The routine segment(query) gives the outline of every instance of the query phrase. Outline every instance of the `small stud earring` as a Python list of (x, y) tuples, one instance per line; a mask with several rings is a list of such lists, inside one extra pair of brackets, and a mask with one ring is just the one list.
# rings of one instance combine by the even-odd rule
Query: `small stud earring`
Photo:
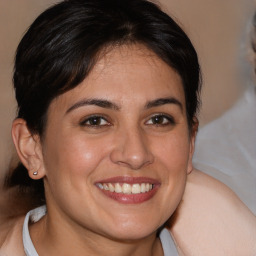
[(35, 177), (38, 173), (38, 171), (36, 171), (32, 173), (34, 174), (32, 175), (35, 175)]

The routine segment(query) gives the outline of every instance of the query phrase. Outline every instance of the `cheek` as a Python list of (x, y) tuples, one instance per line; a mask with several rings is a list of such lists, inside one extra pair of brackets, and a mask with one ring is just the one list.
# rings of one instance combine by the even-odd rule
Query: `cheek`
[[(157, 158), (160, 164), (160, 168), (163, 171), (164, 179), (163, 189), (164, 187), (163, 200), (164, 204), (168, 203), (174, 208), (175, 208), (180, 200), (185, 188), (189, 158), (189, 141), (188, 137), (185, 132), (182, 136), (178, 136), (174, 134), (164, 140), (162, 145), (155, 146), (157, 153)], [(174, 204), (170, 204), (171, 200)]]
[(158, 209), (164, 209), (162, 212), (162, 222), (165, 222), (173, 213), (178, 206), (182, 198), (185, 189), (187, 174), (188, 158), (189, 150), (188, 141), (184, 140), (169, 139), (165, 141), (165, 146), (158, 146), (158, 167), (161, 173), (162, 177), (162, 184), (159, 193)]
[(48, 178), (52, 177), (52, 175), (58, 174), (59, 177), (65, 176), (65, 177), (69, 176), (68, 179), (73, 179), (78, 176), (82, 176), (87, 177), (92, 171), (96, 169), (98, 165), (102, 160), (105, 156), (104, 149), (101, 145), (93, 140), (89, 140), (80, 136), (70, 134), (67, 136), (59, 136), (55, 137), (55, 140), (49, 140), (45, 149), (44, 160), (45, 158), (45, 165)]
[[(72, 136), (70, 133), (69, 136), (57, 136), (55, 140), (48, 143), (45, 149), (45, 163), (46, 175), (45, 179), (46, 195), (48, 202), (54, 200), (59, 205), (67, 210), (69, 208), (75, 208), (75, 205), (81, 205), (90, 203), (92, 199), (89, 195), (93, 185), (93, 180), (98, 167), (104, 160), (107, 152), (102, 148), (102, 144), (100, 145), (94, 141), (86, 139), (81, 136)], [(87, 195), (82, 197), (81, 195)]]
[(177, 174), (182, 173), (182, 170), (185, 171), (188, 163), (189, 155), (189, 148), (190, 150), (189, 140), (186, 134), (182, 134), (182, 136), (181, 136), (174, 134), (173, 135), (169, 137), (164, 139), (161, 143), (154, 146), (155, 152), (156, 155), (157, 153), (157, 157), (170, 171), (170, 173)]

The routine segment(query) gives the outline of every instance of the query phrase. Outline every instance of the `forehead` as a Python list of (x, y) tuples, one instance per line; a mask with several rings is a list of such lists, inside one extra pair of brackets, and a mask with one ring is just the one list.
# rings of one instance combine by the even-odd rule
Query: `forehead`
[(158, 80), (167, 80), (171, 81), (175, 80), (181, 80), (179, 75), (167, 64), (162, 60), (153, 52), (141, 44), (131, 44), (129, 45), (125, 45), (114, 47), (109, 48), (105, 50), (101, 53), (101, 57), (94, 67), (88, 78), (93, 79), (110, 78), (114, 76), (116, 80), (119, 76), (123, 76), (125, 75), (128, 80), (136, 79), (137, 80), (142, 79), (146, 82)]
[(132, 99), (147, 101), (154, 100), (154, 98), (175, 97), (179, 99), (184, 106), (185, 104), (185, 98), (181, 79), (178, 73), (163, 61), (154, 53), (142, 45), (137, 44), (135, 45), (127, 45), (112, 47), (102, 51), (100, 57), (89, 74), (80, 85), (57, 98), (57, 102), (66, 103), (84, 98), (104, 98), (111, 101), (120, 102), (124, 103)]

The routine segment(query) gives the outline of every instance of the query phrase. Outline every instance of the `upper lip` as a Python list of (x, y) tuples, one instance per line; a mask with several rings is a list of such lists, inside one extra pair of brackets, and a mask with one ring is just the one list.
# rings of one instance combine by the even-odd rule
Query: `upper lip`
[(149, 177), (141, 177), (123, 176), (115, 176), (117, 177), (113, 177), (101, 180), (99, 180), (95, 183), (120, 183), (135, 184), (146, 183), (155, 184), (159, 184), (161, 183), (157, 180)]

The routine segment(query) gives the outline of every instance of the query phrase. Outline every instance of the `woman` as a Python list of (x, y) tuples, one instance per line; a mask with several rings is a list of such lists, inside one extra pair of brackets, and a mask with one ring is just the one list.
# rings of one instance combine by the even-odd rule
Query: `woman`
[(200, 85), (200, 70), (196, 53), (189, 39), (176, 23), (152, 3), (142, 0), (117, 1), (113, 0), (69, 0), (60, 3), (41, 14), (32, 25), (22, 40), (17, 51), (14, 76), (14, 83), (18, 108), (18, 117), (13, 123), (12, 136), (21, 162), (9, 180), (9, 185), (18, 185), (24, 187), (34, 198), (33, 206), (42, 206), (31, 211), (14, 222), (14, 228), (8, 226), (2, 229), (1, 253), (7, 255), (174, 255), (178, 250), (181, 255), (183, 247), (176, 249), (170, 231), (167, 227), (171, 216), (180, 203), (186, 184), (187, 176), (192, 170), (192, 158), (197, 127), (196, 113), (198, 108)]

